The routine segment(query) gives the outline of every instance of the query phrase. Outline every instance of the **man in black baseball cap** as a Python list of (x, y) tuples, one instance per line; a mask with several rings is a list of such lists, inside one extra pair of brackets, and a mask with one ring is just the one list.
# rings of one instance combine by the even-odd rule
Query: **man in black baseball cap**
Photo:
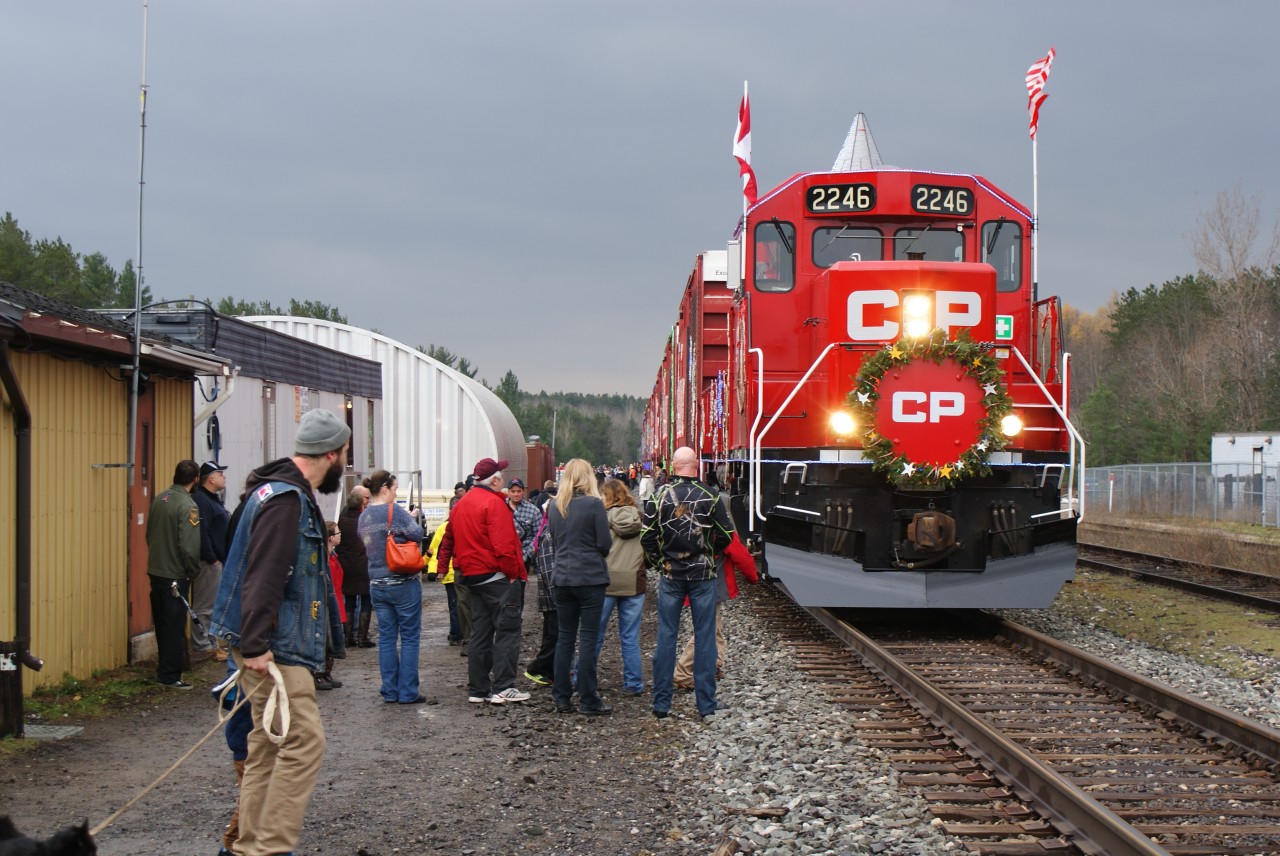
[(225, 467), (213, 461), (207, 461), (200, 466), (198, 483), (191, 495), (200, 511), (200, 570), (192, 585), (192, 609), (200, 619), (200, 625), (193, 624), (191, 631), (192, 659), (195, 663), (213, 656), (222, 662), (227, 658), (208, 629), (227, 552), (227, 532), (230, 516), (220, 495), (226, 488)]

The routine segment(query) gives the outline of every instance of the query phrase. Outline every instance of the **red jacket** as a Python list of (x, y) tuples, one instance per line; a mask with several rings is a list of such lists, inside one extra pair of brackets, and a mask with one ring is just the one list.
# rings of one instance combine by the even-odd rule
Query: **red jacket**
[(345, 598), (342, 591), (342, 587), (344, 575), (344, 570), (335, 551), (329, 554), (329, 563), (330, 573), (335, 592), (341, 623), (347, 623), (345, 607)]
[(734, 531), (729, 547), (724, 550), (725, 562), (724, 572), (726, 576), (725, 582), (730, 599), (736, 598), (738, 594), (738, 588), (734, 569), (742, 573), (750, 583), (757, 584), (759, 580), (754, 558)]
[(485, 486), (476, 486), (467, 492), (452, 509), (437, 555), (438, 564), (447, 568), (452, 560), (455, 574), (461, 573), (464, 582), (473, 582), (499, 571), (510, 580), (527, 580), (527, 573), (522, 557), (522, 547), (515, 525), (512, 511), (502, 496)]

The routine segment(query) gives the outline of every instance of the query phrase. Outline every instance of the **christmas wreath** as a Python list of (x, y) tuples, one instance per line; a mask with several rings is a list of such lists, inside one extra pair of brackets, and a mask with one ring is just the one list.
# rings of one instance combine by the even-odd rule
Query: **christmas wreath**
[[(898, 483), (925, 486), (950, 485), (967, 476), (990, 474), (989, 457), (992, 452), (1002, 449), (1008, 442), (1001, 430), (1001, 420), (1012, 411), (1012, 401), (1003, 382), (1003, 371), (992, 353), (993, 343), (976, 343), (963, 331), (956, 340), (949, 340), (944, 329), (938, 328), (926, 337), (894, 343), (872, 354), (863, 364), (846, 399), (862, 430), (863, 456), (870, 460), (875, 470), (887, 473)], [(896, 367), (904, 367), (916, 360), (926, 360), (941, 365), (947, 358), (960, 366), (964, 374), (974, 379), (982, 388), (985, 413), (978, 426), (977, 439), (953, 460), (943, 463), (915, 461), (895, 450), (894, 441), (876, 431), (876, 415), (881, 383), (887, 372)]]

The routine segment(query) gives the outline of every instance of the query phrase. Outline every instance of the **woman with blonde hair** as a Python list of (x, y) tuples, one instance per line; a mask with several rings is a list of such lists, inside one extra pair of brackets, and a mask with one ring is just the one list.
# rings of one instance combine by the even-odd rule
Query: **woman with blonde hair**
[(607, 715), (613, 711), (599, 696), (596, 670), (597, 640), (604, 594), (610, 580), (606, 559), (612, 545), (607, 516), (591, 465), (583, 459), (572, 459), (565, 466), (556, 498), (548, 506), (548, 526), (554, 547), (554, 569), (552, 575), (558, 620), (558, 633), (553, 670), (554, 677), (552, 693), (557, 712), (572, 713), (573, 682), (570, 673), (576, 643), (579, 656), (576, 675), (580, 712), (585, 715)]
[(639, 633), (647, 583), (643, 548), (639, 536), (642, 529), (642, 519), (639, 506), (625, 483), (617, 479), (607, 479), (603, 486), (603, 499), (611, 535), (611, 549), (606, 559), (610, 580), (603, 602), (597, 644), (597, 656), (604, 643), (611, 613), (617, 608), (618, 630), (623, 666), (623, 692), (629, 695), (641, 695), (645, 689), (639, 645)]

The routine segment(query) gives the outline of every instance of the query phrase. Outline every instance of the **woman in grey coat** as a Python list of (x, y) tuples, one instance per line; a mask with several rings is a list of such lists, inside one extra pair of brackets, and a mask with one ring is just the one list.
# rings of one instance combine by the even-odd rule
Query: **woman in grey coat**
[(613, 711), (599, 696), (596, 668), (597, 639), (604, 595), (610, 580), (606, 559), (612, 544), (606, 513), (591, 466), (583, 459), (572, 459), (565, 466), (557, 496), (548, 506), (548, 525), (554, 547), (554, 569), (552, 574), (558, 620), (558, 634), (554, 664), (553, 699), (558, 712), (573, 712), (571, 668), (576, 642), (579, 656), (576, 677), (580, 712), (585, 715), (607, 715)]

